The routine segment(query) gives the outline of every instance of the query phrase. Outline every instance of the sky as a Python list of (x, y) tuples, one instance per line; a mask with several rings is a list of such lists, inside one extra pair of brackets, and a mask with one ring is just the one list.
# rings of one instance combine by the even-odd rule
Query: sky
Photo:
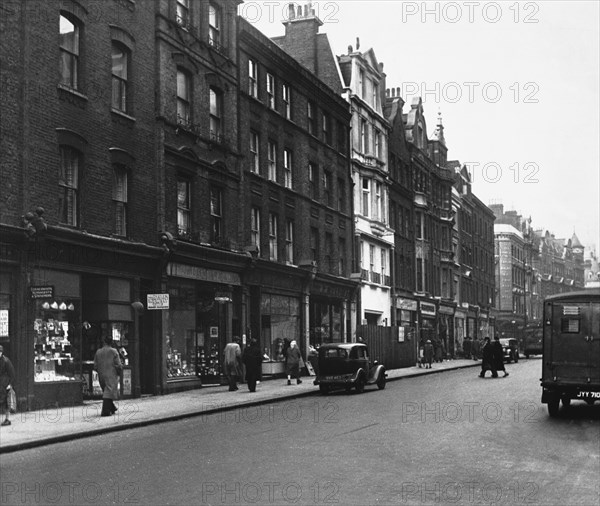
[[(335, 55), (347, 53), (349, 44), (356, 48), (358, 37), (361, 51), (373, 49), (379, 62), (383, 62), (387, 88), (400, 88), (407, 113), (414, 96), (422, 97), (430, 139), (441, 112), (449, 160), (458, 160), (469, 167), (473, 183), (472, 190), (485, 204), (502, 203), (505, 210), (514, 210), (531, 220), (533, 228), (547, 230), (558, 238), (570, 238), (575, 233), (587, 249), (600, 253), (599, 56), (599, 1), (467, 1), (417, 2), (393, 0), (312, 1), (312, 7), (323, 23), (319, 33), (326, 32)], [(287, 1), (245, 0), (238, 12), (270, 38), (284, 34), (283, 20), (287, 15)], [(306, 5), (303, 0), (294, 5)]]

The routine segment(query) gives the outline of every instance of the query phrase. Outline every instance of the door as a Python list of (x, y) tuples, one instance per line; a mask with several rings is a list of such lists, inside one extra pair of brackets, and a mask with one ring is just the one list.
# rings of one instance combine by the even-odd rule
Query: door
[(589, 351), (588, 355), (589, 361), (589, 372), (588, 374), (592, 384), (599, 385), (600, 383), (600, 302), (591, 302), (589, 305), (589, 312), (586, 318), (587, 324), (586, 334), (589, 347)]

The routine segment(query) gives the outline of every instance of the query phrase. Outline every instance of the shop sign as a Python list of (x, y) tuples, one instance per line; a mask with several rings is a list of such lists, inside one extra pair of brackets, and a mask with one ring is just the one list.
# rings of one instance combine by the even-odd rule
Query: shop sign
[(436, 309), (435, 304), (433, 304), (421, 302), (420, 304), (421, 306), (421, 314), (435, 316), (436, 314)]
[(0, 310), (0, 337), (8, 337), (9, 335), (9, 311), (7, 310)]
[(123, 391), (123, 395), (127, 395), (125, 396), (131, 395), (132, 391), (132, 386), (131, 369), (123, 369), (122, 373)]
[(454, 309), (453, 307), (441, 306), (439, 308), (439, 313), (444, 314), (453, 315), (454, 313)]
[(147, 310), (158, 310), (169, 309), (169, 294), (167, 293), (165, 294), (147, 294)]
[(30, 286), (31, 299), (54, 298), (54, 286)]
[(403, 298), (397, 298), (396, 301), (396, 308), (411, 311), (417, 311), (417, 301)]
[(176, 263), (169, 263), (167, 267), (167, 272), (169, 276), (206, 281), (224, 284), (239, 286), (241, 285), (241, 279), (238, 273), (223, 271), (196, 266)]

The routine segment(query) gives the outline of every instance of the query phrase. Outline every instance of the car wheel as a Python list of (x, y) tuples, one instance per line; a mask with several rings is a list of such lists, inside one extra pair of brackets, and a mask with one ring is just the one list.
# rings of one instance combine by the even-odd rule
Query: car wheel
[(555, 417), (558, 416), (559, 408), (559, 400), (558, 396), (556, 396), (548, 401), (548, 412), (551, 417)]
[(386, 384), (386, 380), (385, 373), (382, 372), (377, 382), (377, 386), (379, 390), (383, 390), (385, 388)]
[(364, 392), (365, 384), (364, 378), (361, 376), (358, 377), (355, 383), (355, 388), (357, 393), (362, 393)]
[(519, 352), (515, 353), (514, 362), (517, 363), (518, 363), (519, 359), (519, 354), (517, 353)]
[(330, 390), (328, 385), (324, 385), (322, 384), (318, 386), (321, 394), (325, 395), (329, 393), (329, 389)]

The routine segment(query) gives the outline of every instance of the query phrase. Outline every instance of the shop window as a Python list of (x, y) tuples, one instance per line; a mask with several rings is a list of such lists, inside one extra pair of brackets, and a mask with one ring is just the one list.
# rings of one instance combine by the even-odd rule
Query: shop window
[(299, 340), (300, 332), (299, 320), (300, 310), (299, 301), (292, 297), (270, 294), (263, 294), (261, 300), (261, 343), (263, 350), (263, 362), (285, 362), (285, 357), (284, 353), (288, 344), (293, 340)]

